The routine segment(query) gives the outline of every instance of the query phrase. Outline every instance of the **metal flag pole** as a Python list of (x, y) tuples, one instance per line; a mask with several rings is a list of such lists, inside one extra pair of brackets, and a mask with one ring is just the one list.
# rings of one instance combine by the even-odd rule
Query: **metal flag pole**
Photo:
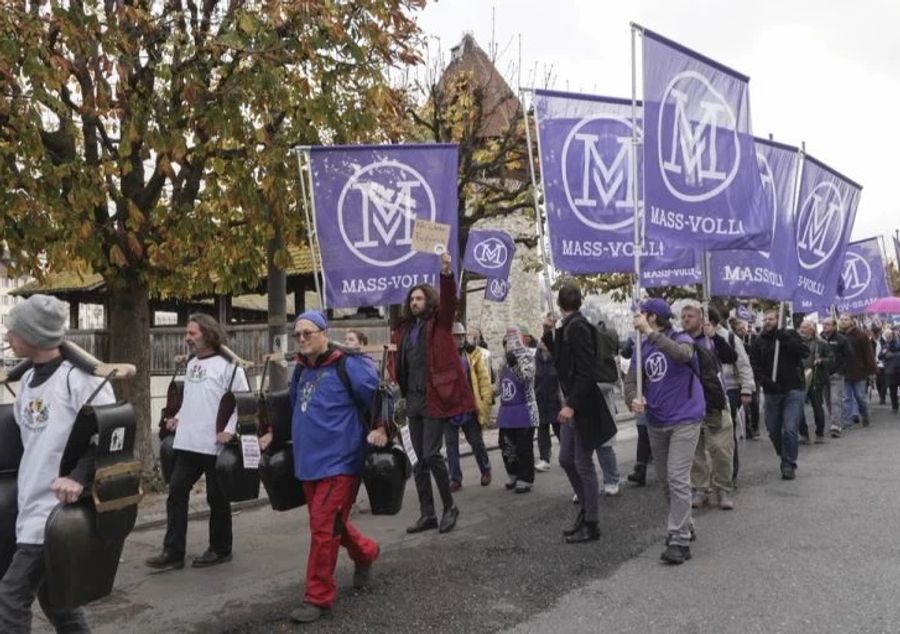
[[(634, 279), (632, 287), (633, 294), (632, 299), (634, 305), (638, 306), (640, 302), (641, 284), (642, 226), (641, 201), (638, 168), (638, 153), (640, 142), (637, 132), (637, 93), (636, 42), (639, 31), (643, 31), (642, 27), (632, 21), (631, 25), (631, 78), (632, 100), (632, 150), (631, 154), (632, 172), (632, 194), (634, 214), (633, 218), (634, 240)], [(642, 355), (641, 332), (635, 331), (634, 349), (635, 361), (636, 397), (638, 401), (643, 400), (642, 361)]]
[[(533, 98), (529, 100), (528, 108), (523, 107), (529, 170), (532, 187), (532, 195), (539, 240), (542, 266), (542, 273), (544, 280), (544, 288), (542, 293), (548, 314), (553, 312), (553, 303), (550, 293), (551, 285), (548, 264), (549, 256), (545, 239), (543, 215), (541, 211), (537, 180), (534, 163), (534, 158), (528, 113), (533, 107)], [(531, 90), (520, 88), (520, 102), (524, 102), (524, 96), (526, 92), (533, 94)], [(532, 112), (532, 117), (537, 127), (536, 114)], [(543, 183), (541, 183), (541, 191), (543, 191)]]
[(778, 322), (776, 330), (776, 335), (775, 348), (773, 360), (772, 379), (773, 383), (777, 382), (778, 368), (778, 364), (780, 353), (780, 341), (777, 337), (777, 330), (781, 329), (784, 318), (785, 308), (785, 302), (779, 302), (779, 311)]
[(709, 307), (711, 299), (711, 254), (707, 249), (703, 249), (702, 253), (703, 263), (703, 306), (702, 304), (704, 318), (708, 320), (709, 311)]
[(308, 154), (308, 148), (298, 148), (297, 153), (299, 178), (300, 176), (301, 196), (311, 261), (313, 266), (313, 274), (315, 286), (320, 308), (325, 309), (324, 295), (322, 285), (324, 281), (324, 274), (320, 284), (320, 255), (316, 243), (317, 237), (312, 218), (315, 214), (314, 207), (311, 214), (310, 208), (314, 204), (311, 199), (312, 187), (310, 182), (310, 196), (307, 195), (306, 177), (303, 166), (303, 158), (307, 157), (306, 166), (310, 166)]
[[(887, 255), (887, 250), (884, 239), (884, 235), (880, 233), (879, 237), (882, 259), (882, 272), (885, 282), (885, 287), (890, 294), (892, 291), (892, 287), (887, 265), (889, 262)], [(900, 267), (900, 262), (898, 262), (898, 267)]]

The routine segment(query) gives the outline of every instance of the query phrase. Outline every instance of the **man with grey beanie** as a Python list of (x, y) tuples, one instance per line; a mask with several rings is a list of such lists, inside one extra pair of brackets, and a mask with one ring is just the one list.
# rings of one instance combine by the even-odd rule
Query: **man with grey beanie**
[[(16, 552), (0, 584), (0, 632), (30, 632), (32, 615), (31, 608), (36, 595), (45, 614), (58, 632), (90, 632), (83, 611), (79, 609), (63, 609), (49, 604), (45, 593), (44, 530), (49, 514), (59, 502), (75, 503), (93, 478), (94, 468), (93, 447), (81, 457), (68, 477), (59, 477), (61, 459), (79, 410), (101, 383), (101, 379), (92, 376), (63, 358), (60, 351), (68, 310), (64, 303), (51, 296), (36, 294), (14, 307), (8, 317), (6, 337), (16, 356), (31, 360), (34, 366), (23, 375), (14, 408), (15, 421), (19, 426), (24, 450), (18, 473), (18, 515), (16, 525)], [(91, 402), (97, 405), (113, 403), (115, 399), (111, 387), (107, 382)]]

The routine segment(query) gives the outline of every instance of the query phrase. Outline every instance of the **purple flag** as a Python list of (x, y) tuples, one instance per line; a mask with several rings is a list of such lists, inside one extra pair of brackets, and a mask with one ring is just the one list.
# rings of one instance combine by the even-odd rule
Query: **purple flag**
[(449, 252), (455, 261), (457, 253), (457, 186), (458, 151), (456, 145), (429, 145), (348, 146), (315, 147), (310, 150), (312, 189), (317, 234), (322, 254), (327, 302), (329, 306), (339, 308), (402, 303), (410, 287), (422, 283), (436, 284), (440, 263), (435, 255), (411, 250), (414, 221), (418, 218), (450, 224)]
[(860, 186), (807, 154), (804, 159), (800, 183), (795, 226), (800, 273), (794, 298), (795, 308), (798, 312), (811, 312), (832, 305), (842, 269), (845, 254), (854, 222), (861, 190)]
[(861, 313), (874, 300), (891, 295), (888, 284), (879, 239), (871, 238), (866, 240), (851, 243), (846, 250), (841, 275), (843, 294), (837, 301), (839, 312)]
[(508, 279), (511, 265), (516, 248), (513, 240), (506, 232), (495, 230), (473, 230), (469, 232), (466, 246), (463, 265), (466, 270), (482, 275), (487, 278)]
[(657, 34), (643, 30), (643, 68), (645, 107), (645, 141), (647, 159), (644, 163), (644, 196), (647, 210), (646, 233), (649, 239), (713, 249), (770, 249), (773, 229), (760, 179), (750, 122), (748, 78)]
[(496, 302), (504, 302), (509, 290), (509, 282), (505, 279), (488, 279), (486, 284), (484, 300)]
[(669, 286), (681, 286), (693, 284), (701, 284), (703, 281), (702, 271), (696, 267), (689, 267), (685, 268), (679, 268), (655, 270), (646, 270), (642, 271), (642, 280), (641, 285), (646, 288), (662, 287)]
[[(634, 271), (633, 195), (631, 102), (619, 99), (537, 90), (534, 101), (542, 182), (546, 204), (553, 265), (558, 269), (578, 274)], [(642, 268), (651, 269), (693, 266), (693, 253), (686, 249), (678, 249), (656, 240), (646, 240)]]
[(735, 250), (710, 252), (711, 294), (717, 296), (763, 298), (776, 301), (786, 301), (792, 299), (796, 288), (799, 272), (794, 226), (794, 197), (799, 159), (799, 152), (797, 148), (756, 138), (755, 145), (766, 201), (775, 231), (771, 251)]

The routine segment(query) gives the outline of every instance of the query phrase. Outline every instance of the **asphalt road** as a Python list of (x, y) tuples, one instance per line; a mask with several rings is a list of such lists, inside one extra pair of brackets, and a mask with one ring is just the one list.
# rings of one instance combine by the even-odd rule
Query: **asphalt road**
[[(497, 454), (491, 454), (496, 479), (491, 487), (479, 488), (472, 458), (465, 459), (466, 486), (456, 499), (462, 513), (456, 531), (407, 536), (403, 529), (418, 516), (413, 484), (409, 484), (403, 511), (396, 517), (355, 516), (356, 526), (382, 544), (382, 555), (373, 570), (372, 587), (359, 593), (351, 589), (352, 562), (342, 553), (336, 573), (341, 594), (332, 616), (305, 629), (318, 632), (657, 632), (900, 632), (900, 549), (895, 536), (900, 525), (900, 462), (896, 458), (900, 435), (900, 419), (875, 406), (872, 425), (824, 445), (802, 446), (797, 480), (790, 482), (780, 480), (777, 459), (767, 441), (745, 441), (736, 511), (705, 510), (695, 515), (699, 537), (693, 548), (693, 559), (680, 567), (665, 567), (658, 559), (663, 547), (665, 511), (661, 489), (655, 484), (601, 500), (601, 541), (585, 545), (565, 545), (560, 531), (574, 511), (567, 482), (559, 466), (539, 476), (533, 493), (518, 496), (503, 490), (504, 473)], [(300, 602), (308, 542), (305, 509), (280, 514), (263, 507), (235, 515), (235, 561), (213, 569), (148, 574), (141, 561), (159, 550), (163, 529), (136, 532), (129, 538), (113, 596), (88, 608), (95, 632), (294, 632), (286, 616)], [(206, 545), (206, 522), (191, 522), (188, 551), (200, 554)], [(617, 445), (623, 477), (633, 462), (634, 441)]]

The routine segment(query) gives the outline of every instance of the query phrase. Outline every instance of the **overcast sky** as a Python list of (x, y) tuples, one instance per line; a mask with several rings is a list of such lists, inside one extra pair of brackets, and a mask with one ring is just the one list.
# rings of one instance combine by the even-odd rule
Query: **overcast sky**
[(900, 225), (900, 202), (890, 189), (900, 184), (900, 161), (891, 151), (900, 148), (900, 40), (896, 33), (900, 20), (900, 1), (868, 0), (853, 3), (833, 0), (756, 0), (748, 3), (717, 0), (634, 0), (615, 2), (604, 0), (440, 0), (428, 5), (418, 19), (433, 49), (440, 45), (446, 55), (468, 30), (487, 52), (491, 41), (493, 8), (500, 70), (506, 73), (518, 60), (518, 35), (522, 35), (522, 83), (542, 85), (547, 71), (552, 68), (552, 88), (622, 97), (631, 96), (630, 45), (629, 21), (636, 22), (749, 76), (753, 133), (797, 146), (805, 140), (807, 152), (864, 186), (852, 238), (856, 240), (883, 234), (889, 255), (892, 250), (888, 238)]

